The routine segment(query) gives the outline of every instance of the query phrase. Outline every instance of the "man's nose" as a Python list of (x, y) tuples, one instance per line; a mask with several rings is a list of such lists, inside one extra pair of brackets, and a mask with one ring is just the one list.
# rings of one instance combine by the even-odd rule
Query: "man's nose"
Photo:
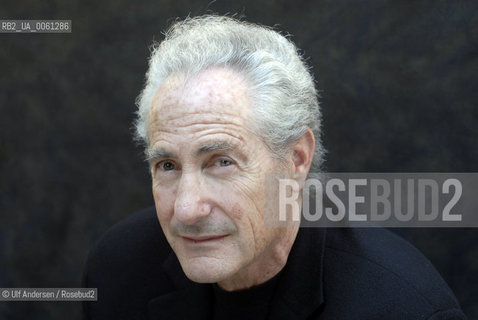
[(202, 218), (210, 214), (211, 210), (211, 207), (207, 199), (202, 196), (205, 192), (204, 187), (197, 175), (192, 173), (182, 174), (178, 187), (174, 207), (174, 212), (175, 218), (182, 222), (182, 223), (192, 225)]

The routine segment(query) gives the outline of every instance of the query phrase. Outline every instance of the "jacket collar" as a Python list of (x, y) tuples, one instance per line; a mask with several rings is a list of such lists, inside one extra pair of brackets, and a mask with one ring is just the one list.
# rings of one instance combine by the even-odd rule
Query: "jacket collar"
[[(284, 319), (297, 320), (307, 318), (312, 312), (317, 311), (324, 301), (323, 286), (323, 260), (325, 241), (325, 229), (309, 228), (301, 228), (299, 232), (289, 255), (288, 261), (281, 273), (276, 293), (271, 302), (271, 319)], [(177, 258), (173, 252), (164, 262), (163, 267), (170, 279), (175, 289), (167, 294), (161, 295), (149, 301), (148, 308), (150, 319), (208, 319), (212, 319), (212, 287), (208, 284), (200, 284), (190, 281), (184, 274)]]

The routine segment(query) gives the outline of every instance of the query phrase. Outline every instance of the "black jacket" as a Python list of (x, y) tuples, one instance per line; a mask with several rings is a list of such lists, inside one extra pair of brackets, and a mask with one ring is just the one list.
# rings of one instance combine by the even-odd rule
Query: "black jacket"
[[(335, 229), (302, 228), (299, 232), (286, 265), (281, 274), (277, 289), (271, 301), (270, 319), (368, 319), (466, 319), (451, 291), (435, 269), (427, 259), (408, 243), (386, 230), (378, 228), (356, 229), (349, 228)], [(98, 301), (84, 303), (85, 319), (211, 319), (212, 285), (195, 283), (186, 278), (159, 225), (154, 208), (150, 208), (135, 214), (113, 226), (92, 248), (85, 267), (84, 287), (98, 288)]]

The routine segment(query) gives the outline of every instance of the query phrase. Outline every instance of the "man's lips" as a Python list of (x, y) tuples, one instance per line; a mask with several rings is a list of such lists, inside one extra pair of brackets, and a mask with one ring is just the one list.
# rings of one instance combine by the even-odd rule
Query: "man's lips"
[(191, 236), (187, 235), (189, 236), (182, 236), (180, 237), (189, 242), (198, 243), (202, 243), (206, 242), (219, 240), (224, 238), (228, 235), (207, 235), (195, 236)]

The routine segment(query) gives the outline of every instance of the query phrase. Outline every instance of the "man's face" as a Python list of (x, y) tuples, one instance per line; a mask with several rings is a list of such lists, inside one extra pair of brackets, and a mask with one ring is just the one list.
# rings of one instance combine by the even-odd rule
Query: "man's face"
[(247, 82), (237, 73), (228, 69), (217, 68), (205, 71), (187, 81), (180, 77), (171, 77), (159, 88), (152, 105), (149, 120), (150, 143), (153, 192), (157, 213), (161, 226), (185, 273), (192, 280), (198, 282), (218, 282), (232, 279), (240, 274), (245, 275), (274, 262), (269, 252), (280, 240), (280, 230), (264, 226), (264, 175), (277, 169), (279, 162), (270, 155), (261, 139), (249, 131), (251, 101), (247, 93)]

